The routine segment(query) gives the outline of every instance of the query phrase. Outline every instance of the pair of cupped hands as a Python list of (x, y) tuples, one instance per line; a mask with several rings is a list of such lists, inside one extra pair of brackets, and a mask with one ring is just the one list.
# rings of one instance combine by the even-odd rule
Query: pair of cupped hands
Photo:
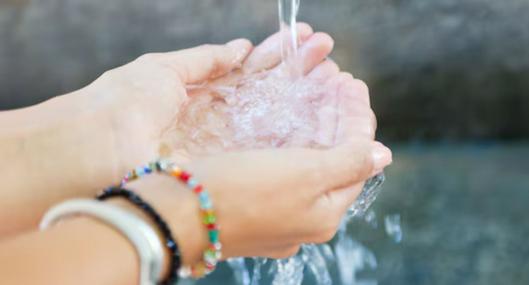
[[(341, 72), (336, 64), (327, 58), (333, 47), (333, 40), (326, 33), (314, 33), (310, 26), (302, 23), (297, 26), (300, 42), (299, 59), (303, 64), (303, 73), (311, 80), (317, 81), (329, 92), (346, 99), (347, 116), (338, 117), (342, 139), (339, 145), (326, 149), (291, 148), (242, 151), (194, 157), (181, 166), (189, 171), (210, 191), (219, 219), (224, 257), (247, 256), (285, 257), (296, 253), (300, 244), (325, 242), (333, 237), (343, 215), (355, 200), (367, 179), (380, 172), (391, 163), (391, 150), (375, 140), (376, 120), (370, 105), (368, 90), (365, 84), (348, 73)], [(174, 52), (147, 54), (128, 64), (109, 71), (81, 91), (97, 100), (118, 102), (112, 113), (112, 129), (118, 158), (116, 168), (124, 171), (151, 160), (163, 153), (181, 152), (186, 150), (174, 150), (163, 142), (164, 135), (177, 121), (178, 115), (188, 99), (187, 85), (235, 85), (242, 78), (250, 74), (266, 71), (282, 72), (279, 34), (275, 34), (254, 48), (248, 40), (238, 39), (223, 45), (206, 45)], [(194, 196), (181, 185), (167, 177), (154, 175), (128, 185), (133, 189), (143, 194), (170, 222), (182, 247), (185, 261), (191, 262), (200, 258), (200, 249), (206, 246), (206, 236), (200, 225), (198, 205)]]

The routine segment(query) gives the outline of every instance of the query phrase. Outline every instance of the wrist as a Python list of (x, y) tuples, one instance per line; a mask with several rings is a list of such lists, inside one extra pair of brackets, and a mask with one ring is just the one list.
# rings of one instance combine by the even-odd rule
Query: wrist
[[(121, 198), (115, 198), (104, 201), (105, 202), (119, 207), (126, 210), (141, 219), (149, 225), (156, 233), (161, 243), (165, 245), (165, 239), (164, 235), (160, 231), (159, 226), (143, 211), (135, 205), (125, 199)], [(160, 274), (160, 279), (163, 280), (168, 276), (171, 259), (170, 257), (171, 255), (167, 247), (164, 246), (164, 250), (162, 270)]]
[(207, 246), (207, 234), (203, 227), (197, 199), (194, 194), (173, 178), (163, 175), (153, 174), (142, 179), (129, 183), (126, 188), (133, 190), (141, 196), (153, 206), (169, 225), (178, 244), (182, 255), (182, 261), (184, 265), (192, 265), (202, 260), (202, 255), (204, 250)]

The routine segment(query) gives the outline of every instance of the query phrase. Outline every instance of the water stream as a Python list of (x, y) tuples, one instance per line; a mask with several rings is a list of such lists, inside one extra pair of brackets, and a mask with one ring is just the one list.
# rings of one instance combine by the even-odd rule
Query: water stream
[(302, 76), (302, 63), (296, 61), (298, 53), (298, 45), (299, 41), (296, 25), (300, 4), (300, 0), (278, 0), (278, 12), (279, 26), (281, 37), (281, 49), (282, 61), (289, 69), (291, 76), (295, 78)]

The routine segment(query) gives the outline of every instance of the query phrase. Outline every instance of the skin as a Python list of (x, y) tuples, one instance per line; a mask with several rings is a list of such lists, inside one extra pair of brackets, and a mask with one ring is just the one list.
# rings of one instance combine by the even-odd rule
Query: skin
[[(237, 40), (224, 45), (210, 45), (174, 52), (145, 55), (126, 65), (107, 72), (87, 87), (29, 108), (0, 113), (0, 156), (8, 162), (0, 165), (3, 186), (0, 190), (0, 264), (9, 264), (0, 268), (0, 276), (9, 284), (132, 284), (136, 282), (138, 267), (134, 251), (128, 242), (112, 229), (90, 218), (73, 218), (54, 228), (40, 233), (34, 230), (43, 213), (55, 203), (71, 197), (91, 197), (104, 187), (116, 182), (128, 169), (157, 157), (161, 151), (175, 152), (163, 144), (163, 135), (174, 122), (179, 109), (187, 100), (186, 86), (197, 84), (216, 84), (234, 82), (244, 74), (280, 68), (279, 36), (274, 35), (255, 48), (246, 40)], [(305, 64), (304, 73), (340, 94), (335, 98), (351, 115), (337, 122), (341, 145), (325, 150), (296, 148), (235, 152), (191, 159), (184, 164), (210, 191), (218, 213), (224, 257), (243, 256), (285, 257), (294, 254), (302, 243), (327, 241), (332, 237), (345, 210), (356, 198), (365, 180), (391, 163), (391, 150), (374, 140), (376, 125), (365, 84), (340, 70), (333, 62), (325, 59), (332, 49), (332, 39), (326, 34), (314, 33), (308, 25), (302, 23), (298, 27), (301, 40), (301, 58)], [(182, 250), (184, 263), (191, 264), (199, 260), (206, 243), (206, 234), (200, 223), (196, 198), (186, 189), (168, 177), (154, 175), (128, 185), (153, 205), (170, 224)], [(134, 211), (127, 203), (113, 201), (119, 205)], [(25, 268), (36, 268), (32, 274), (23, 274)]]

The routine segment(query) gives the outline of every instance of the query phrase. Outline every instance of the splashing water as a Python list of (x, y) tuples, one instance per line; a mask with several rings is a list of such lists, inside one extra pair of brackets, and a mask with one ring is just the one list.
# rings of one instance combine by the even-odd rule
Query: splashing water
[(365, 270), (366, 268), (373, 269), (377, 268), (377, 263), (376, 258), (372, 252), (361, 244), (345, 234), (345, 232), (340, 232), (338, 236), (335, 246), (336, 257), (341, 281), (341, 284), (364, 284), (365, 282), (372, 283), (377, 281), (371, 280), (361, 280), (357, 279), (356, 274), (357, 272)]
[(230, 266), (234, 273), (235, 279), (238, 284), (249, 285), (250, 283), (250, 274), (248, 269), (245, 263), (245, 259), (243, 258), (234, 258), (227, 260), (228, 265)]
[(259, 285), (261, 278), (261, 273), (262, 269), (266, 264), (268, 260), (265, 258), (254, 258), (254, 265), (252, 279), (250, 284), (253, 285)]
[(307, 265), (309, 269), (314, 276), (317, 284), (322, 285), (328, 285), (332, 284), (332, 280), (329, 272), (327, 268), (327, 261), (323, 252), (324, 250), (331, 254), (333, 260), (334, 256), (331, 249), (328, 245), (323, 245), (319, 247), (314, 245), (303, 245), (302, 248), (302, 254), (301, 254), (303, 262)]
[(301, 255), (297, 255), (287, 259), (276, 260), (273, 266), (273, 272), (276, 273), (272, 282), (272, 285), (298, 285), (302, 283), (303, 277), (303, 271), (305, 263), (302, 259)]
[(395, 243), (399, 243), (402, 241), (403, 235), (401, 227), (401, 218), (399, 214), (395, 214), (393, 215), (389, 215), (384, 218), (384, 222), (385, 228), (386, 233), (392, 238)]

